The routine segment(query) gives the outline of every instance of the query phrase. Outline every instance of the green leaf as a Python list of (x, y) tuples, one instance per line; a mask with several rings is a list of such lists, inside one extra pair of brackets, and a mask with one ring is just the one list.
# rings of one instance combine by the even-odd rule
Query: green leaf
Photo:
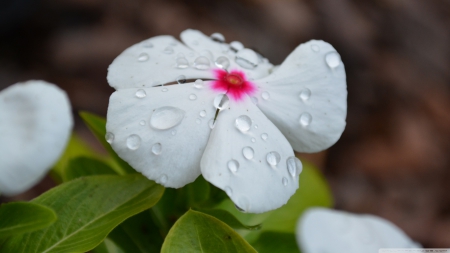
[(251, 226), (245, 225), (239, 221), (236, 217), (227, 211), (220, 209), (198, 209), (197, 211), (210, 215), (220, 220), (228, 225), (234, 229), (258, 230), (261, 228), (261, 224)]
[(291, 233), (287, 233), (275, 232), (268, 231), (261, 234), (255, 243), (251, 245), (260, 253), (274, 253), (272, 252), (281, 253), (301, 253), (296, 242), (295, 234)]
[(250, 245), (231, 228), (221, 221), (209, 215), (190, 210), (177, 221), (171, 229), (164, 242), (161, 252), (164, 253), (172, 253), (183, 252), (181, 253), (206, 252), (210, 253), (219, 252), (256, 252)]
[(91, 131), (95, 136), (102, 144), (115, 161), (116, 161), (122, 170), (120, 174), (131, 173), (137, 173), (131, 166), (120, 158), (111, 147), (110, 143), (107, 143), (105, 139), (106, 131), (106, 119), (97, 115), (84, 111), (79, 113), (80, 116)]
[(45, 228), (54, 223), (57, 218), (55, 212), (51, 209), (45, 206), (33, 203), (21, 202), (11, 202), (13, 203), (2, 204), (0, 207), (0, 237), (4, 237), (30, 232)]
[(85, 157), (77, 157), (70, 160), (69, 165), (68, 163), (67, 168), (64, 172), (63, 177), (64, 182), (70, 181), (77, 178), (85, 176), (102, 175), (115, 175), (116, 173), (110, 166), (99, 160), (93, 158)]
[(122, 176), (114, 176), (108, 175), (85, 177), (65, 183), (48, 191), (32, 201), (53, 208), (58, 216), (58, 220), (48, 228), (24, 235), (12, 237), (4, 244), (5, 252), (47, 253), (66, 252), (85, 252), (100, 244), (111, 230), (127, 218), (151, 207), (159, 200), (164, 191), (163, 187), (138, 174)]

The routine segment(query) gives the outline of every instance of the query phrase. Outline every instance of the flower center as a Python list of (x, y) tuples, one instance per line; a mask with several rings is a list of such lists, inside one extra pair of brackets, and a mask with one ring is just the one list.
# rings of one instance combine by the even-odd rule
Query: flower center
[(226, 80), (230, 85), (235, 86), (240, 86), (242, 85), (244, 81), (241, 76), (231, 73), (226, 76)]

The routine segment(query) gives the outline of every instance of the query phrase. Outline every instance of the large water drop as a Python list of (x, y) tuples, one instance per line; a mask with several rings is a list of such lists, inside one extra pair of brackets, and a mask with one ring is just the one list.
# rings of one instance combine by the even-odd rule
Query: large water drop
[(181, 110), (181, 109), (169, 106), (165, 106), (159, 108), (154, 111), (150, 119), (150, 124), (153, 128), (163, 130), (171, 128), (179, 124), (183, 120), (185, 113), (185, 111)]

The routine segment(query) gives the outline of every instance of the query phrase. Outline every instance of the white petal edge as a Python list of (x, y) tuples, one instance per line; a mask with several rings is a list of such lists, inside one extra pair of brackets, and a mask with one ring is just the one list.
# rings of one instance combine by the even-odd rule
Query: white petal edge
[(12, 85), (0, 92), (0, 192), (7, 196), (15, 195), (24, 192), (36, 184), (46, 173), (57, 160), (64, 150), (68, 141), (73, 125), (70, 102), (65, 92), (55, 85), (42, 81), (30, 81)]
[(273, 73), (267, 77), (254, 81), (259, 87), (258, 106), (264, 113), (280, 130), (286, 137), (297, 152), (318, 152), (331, 146), (339, 139), (346, 125), (347, 95), (345, 69), (339, 55), (331, 45), (322, 41), (313, 40), (306, 43), (299, 45)]
[(420, 248), (421, 246), (412, 240), (400, 229), (392, 223), (382, 218), (371, 215), (358, 215), (345, 212), (322, 208), (312, 208), (307, 210), (299, 220), (297, 224), (296, 235), (297, 242), (303, 253), (359, 253), (363, 252), (372, 253), (378, 253), (379, 248)]
[[(259, 213), (275, 209), (285, 204), (298, 188), (298, 176), (302, 169), (302, 165), (297, 158), (296, 169), (291, 176), (287, 168), (287, 158), (294, 158), (294, 153), (288, 142), (281, 133), (247, 97), (244, 101), (238, 103), (231, 101), (229, 107), (219, 113), (215, 127), (212, 131), (204, 154), (201, 161), (201, 170), (205, 179), (226, 192), (231, 199), (238, 207), (246, 212)], [(277, 152), (281, 158), (275, 166), (268, 164), (267, 155), (271, 152)], [(236, 125), (236, 121), (241, 115), (243, 120), (240, 131)], [(242, 131), (247, 129), (249, 124), (244, 123), (246, 118), (251, 120), (250, 130)], [(239, 167), (235, 170), (237, 163)]]
[[(196, 88), (193, 83), (141, 89), (121, 89), (111, 94), (107, 116), (107, 126), (108, 138), (117, 154), (135, 169), (147, 177), (167, 187), (179, 188), (195, 180), (200, 174), (200, 160), (206, 146), (211, 129), (207, 123), (214, 117), (215, 111), (213, 104), (215, 95), (207, 87), (206, 81), (202, 88)], [(137, 138), (134, 136), (139, 136), (140, 144), (136, 147)]]

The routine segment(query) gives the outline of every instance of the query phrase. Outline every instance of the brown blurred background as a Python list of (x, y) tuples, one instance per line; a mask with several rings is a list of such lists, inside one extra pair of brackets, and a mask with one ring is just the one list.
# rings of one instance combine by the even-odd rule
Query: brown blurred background
[[(450, 37), (450, 0), (297, 0), (220, 0), (216, 1), (198, 0), (189, 1), (177, 0), (2, 0), (0, 4), (0, 89), (17, 82), (32, 79), (43, 79), (58, 84), (69, 93), (74, 111), (86, 110), (105, 115), (112, 90), (106, 82), (107, 67), (118, 54), (131, 45), (149, 37), (164, 34), (176, 36), (186, 28), (198, 29), (207, 34), (218, 32), (224, 34), (228, 42), (238, 40), (248, 47), (255, 48), (275, 64), (279, 64), (298, 44), (313, 39), (322, 39), (332, 44), (340, 53), (346, 68), (349, 93), (347, 127), (341, 139), (326, 152), (303, 156), (316, 164), (325, 174), (331, 184), (337, 208), (360, 213), (371, 213), (387, 218), (402, 228), (407, 234), (427, 247), (450, 247)], [(30, 198), (51, 185), (48, 178), (37, 187), (15, 199)], [(96, 145), (93, 138), (77, 117), (76, 131)]]

